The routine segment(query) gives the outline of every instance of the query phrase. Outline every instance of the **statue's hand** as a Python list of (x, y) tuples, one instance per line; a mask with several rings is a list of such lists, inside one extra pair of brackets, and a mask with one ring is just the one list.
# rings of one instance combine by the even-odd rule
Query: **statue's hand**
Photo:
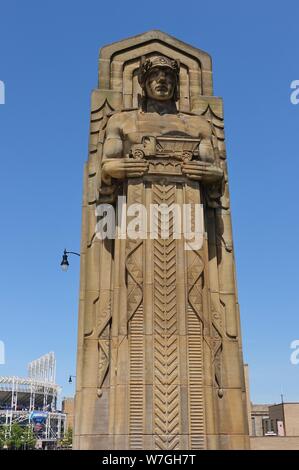
[(115, 192), (117, 188), (117, 186), (113, 184), (111, 184), (107, 186), (106, 185), (102, 185), (99, 189), (99, 199), (101, 203), (113, 203), (115, 199)]
[(211, 164), (211, 163), (199, 161), (193, 161), (195, 162), (182, 163), (182, 172), (189, 178), (194, 180), (201, 181), (207, 184), (211, 184), (215, 183), (219, 181), (223, 178), (223, 170), (217, 166)]
[(139, 177), (146, 173), (148, 169), (148, 162), (141, 160), (134, 160), (130, 158), (122, 158), (120, 159), (112, 159), (104, 161), (102, 168), (102, 177), (103, 181), (107, 184), (111, 184), (111, 178), (120, 179)]

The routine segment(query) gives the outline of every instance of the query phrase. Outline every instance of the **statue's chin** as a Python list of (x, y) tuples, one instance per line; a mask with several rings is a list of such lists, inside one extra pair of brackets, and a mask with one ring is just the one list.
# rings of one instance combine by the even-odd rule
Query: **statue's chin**
[(153, 98), (161, 101), (166, 101), (172, 99), (170, 98), (172, 97), (167, 94), (166, 94), (160, 93), (162, 94), (157, 94), (155, 98)]
[(157, 92), (154, 94), (148, 95), (148, 98), (152, 100), (161, 101), (168, 101), (172, 99), (172, 96), (168, 93), (161, 91), (162, 92)]

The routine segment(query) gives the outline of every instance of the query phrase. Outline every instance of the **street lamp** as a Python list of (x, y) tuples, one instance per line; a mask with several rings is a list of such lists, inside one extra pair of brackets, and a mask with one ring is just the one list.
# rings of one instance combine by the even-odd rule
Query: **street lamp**
[(65, 249), (63, 254), (61, 264), (60, 262), (61, 268), (65, 273), (68, 269), (69, 265), (68, 259), (68, 255), (71, 254), (76, 255), (80, 257), (80, 254), (76, 252), (68, 251)]
[(71, 383), (72, 383), (72, 378), (76, 378), (76, 376), (72, 375), (70, 375), (69, 378), (68, 382)]

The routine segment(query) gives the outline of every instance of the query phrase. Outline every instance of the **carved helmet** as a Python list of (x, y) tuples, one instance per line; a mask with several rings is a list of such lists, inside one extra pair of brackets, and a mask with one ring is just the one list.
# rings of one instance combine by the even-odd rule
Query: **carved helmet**
[(173, 73), (176, 82), (174, 92), (174, 100), (177, 101), (180, 95), (179, 90), (179, 78), (180, 64), (179, 60), (170, 59), (165, 56), (160, 55), (149, 58), (142, 56), (140, 61), (140, 65), (138, 73), (138, 81), (145, 95), (145, 83), (148, 75), (151, 70), (155, 68), (160, 68), (164, 67), (170, 69)]

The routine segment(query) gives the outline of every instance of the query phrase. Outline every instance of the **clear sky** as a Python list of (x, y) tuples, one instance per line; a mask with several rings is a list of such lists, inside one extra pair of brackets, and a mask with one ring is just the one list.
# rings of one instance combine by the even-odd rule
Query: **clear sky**
[(0, 244), (0, 340), (5, 341), (6, 365), (0, 365), (0, 375), (26, 375), (26, 366), (29, 361), (49, 351), (55, 351), (57, 359), (57, 380), (66, 396), (73, 394), (74, 386), (67, 383), (68, 375), (75, 374), (79, 259), (72, 257), (69, 272), (61, 273), (59, 265), (63, 248), (78, 252), (80, 243), (81, 205), (83, 163), (87, 156), (90, 91), (97, 86), (98, 51), (101, 46), (153, 29), (159, 29), (210, 53), (213, 59), (215, 95), (224, 97), (226, 133), (235, 248), (245, 361), (250, 365), (251, 393), (253, 402), (279, 402), (282, 389), (286, 401), (299, 401), (299, 367), (290, 363), (290, 343), (299, 337), (299, 231), (298, 210), (299, 170), (298, 139), (299, 107), (290, 103), (290, 83), (299, 78), (298, 29), (299, 1), (270, 2), (266, 1), (158, 1), (115, 0), (111, 2), (66, 0), (52, 2), (0, 0), (0, 78), (6, 86), (6, 103), (0, 106), (0, 211), (1, 221)]

